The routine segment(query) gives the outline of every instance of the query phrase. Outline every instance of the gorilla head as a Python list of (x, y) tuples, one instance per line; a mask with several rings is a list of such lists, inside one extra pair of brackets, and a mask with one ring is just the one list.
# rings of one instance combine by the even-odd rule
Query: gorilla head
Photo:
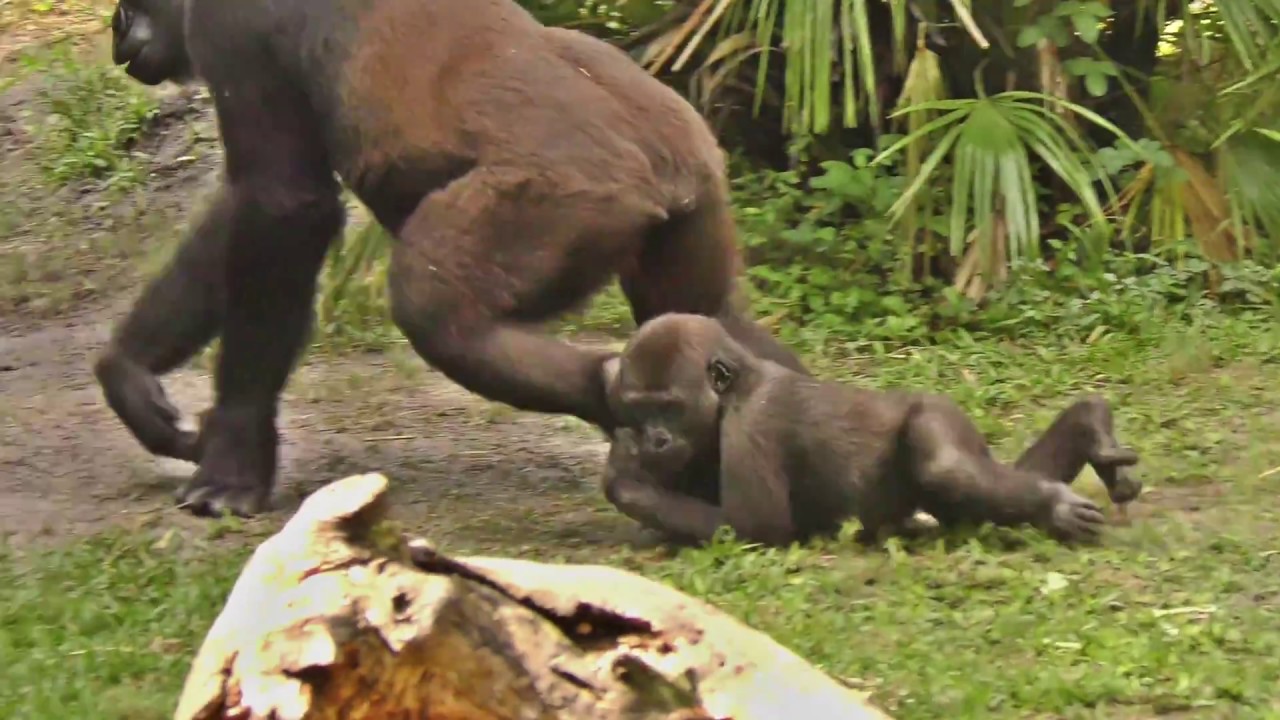
[(165, 81), (184, 82), (192, 78), (193, 72), (184, 37), (184, 20), (186, 0), (119, 0), (112, 21), (112, 60), (118, 65), (125, 65), (127, 74), (145, 85), (157, 85)]

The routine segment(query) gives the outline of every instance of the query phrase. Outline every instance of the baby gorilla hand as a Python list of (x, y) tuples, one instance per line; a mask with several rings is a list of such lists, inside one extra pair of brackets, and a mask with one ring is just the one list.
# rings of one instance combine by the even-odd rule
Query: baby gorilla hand
[(243, 517), (252, 516), (266, 509), (270, 497), (277, 459), (278, 435), (274, 422), (274, 414), (254, 408), (229, 408), (215, 407), (204, 415), (199, 439), (200, 453), (200, 468), (178, 494), (178, 501), (193, 514), (204, 516), (217, 516), (227, 511)]
[(1052, 483), (1053, 498), (1047, 531), (1057, 539), (1067, 541), (1092, 540), (1098, 537), (1105, 522), (1105, 517), (1096, 504), (1071, 490), (1068, 486), (1058, 483)]

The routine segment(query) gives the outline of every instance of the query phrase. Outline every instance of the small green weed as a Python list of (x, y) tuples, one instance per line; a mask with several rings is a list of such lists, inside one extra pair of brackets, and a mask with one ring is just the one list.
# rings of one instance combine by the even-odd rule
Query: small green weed
[(143, 179), (142, 167), (129, 153), (157, 109), (156, 101), (133, 81), (108, 64), (88, 64), (74, 56), (68, 44), (59, 44), (47, 52), (27, 56), (25, 62), (43, 70), (45, 79), (39, 96), (46, 107), (47, 116), (37, 131), (40, 166), (48, 182), (56, 186), (86, 180), (102, 181), (109, 187), (134, 187)]
[(315, 345), (322, 350), (382, 349), (402, 340), (391, 320), (387, 291), (387, 272), (389, 264), (389, 236), (375, 221), (357, 222), (331, 250), (321, 273), (316, 309), (317, 327)]

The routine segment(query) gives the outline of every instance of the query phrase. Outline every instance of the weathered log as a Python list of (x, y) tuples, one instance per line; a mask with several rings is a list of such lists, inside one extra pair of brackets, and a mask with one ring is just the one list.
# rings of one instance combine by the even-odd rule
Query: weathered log
[(342, 479), (311, 495), (282, 529), (258, 547), (241, 574), (193, 662), (174, 716), (178, 720), (315, 720), (392, 718), (446, 720), (641, 720), (888, 719), (856, 691), (841, 684), (769, 638), (703, 602), (641, 576), (602, 566), (548, 564), (496, 558), (449, 558), (420, 540), (407, 541), (383, 516), (387, 479), (378, 473)]

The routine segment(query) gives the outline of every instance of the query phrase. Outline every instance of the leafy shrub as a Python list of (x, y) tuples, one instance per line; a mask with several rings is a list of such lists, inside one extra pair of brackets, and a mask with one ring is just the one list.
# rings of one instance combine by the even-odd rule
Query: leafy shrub
[[(913, 280), (900, 270), (911, 254), (884, 215), (906, 182), (890, 168), (870, 166), (871, 150), (859, 150), (847, 161), (822, 162), (822, 172), (805, 183), (796, 172), (745, 173), (735, 180), (736, 199), (757, 313), (774, 320), (782, 337), (808, 346), (834, 341), (922, 343), (944, 340), (956, 333), (1010, 337), (1054, 335), (1083, 338), (1106, 332), (1141, 333), (1175, 316), (1213, 311), (1280, 312), (1280, 268), (1249, 261), (1215, 266), (1201, 258), (1193, 240), (1162, 247), (1159, 252), (1117, 252), (1068, 220), (1078, 212), (1068, 205), (1060, 209), (1064, 237), (1048, 241), (1047, 259), (1021, 259), (1011, 264), (1010, 281), (988, 294), (980, 305), (938, 279)], [(1119, 174), (1133, 159), (1108, 157)], [(1216, 271), (1221, 281), (1211, 293), (1208, 280)], [(945, 212), (939, 201), (938, 224)]]

